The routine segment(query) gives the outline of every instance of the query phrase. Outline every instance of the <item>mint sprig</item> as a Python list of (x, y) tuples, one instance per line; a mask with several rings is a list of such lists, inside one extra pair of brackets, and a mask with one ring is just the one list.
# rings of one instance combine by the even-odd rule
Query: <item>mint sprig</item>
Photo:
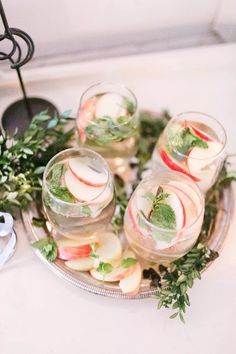
[(122, 116), (117, 118), (117, 123), (112, 118), (108, 116), (103, 116), (105, 117), (97, 118), (85, 128), (86, 139), (88, 144), (93, 145), (97, 145), (101, 146), (109, 144), (114, 141), (117, 142), (122, 141), (127, 138), (135, 134), (136, 126), (130, 118), (131, 117)]
[(164, 203), (168, 197), (170, 195), (167, 193), (163, 193), (163, 189), (159, 186), (156, 196), (151, 193), (146, 193), (145, 197), (152, 201), (152, 208), (148, 218), (154, 225), (164, 229), (173, 229), (173, 231), (176, 227), (176, 218), (175, 213), (171, 206), (165, 203)]
[[(174, 151), (170, 151), (177, 159), (181, 159), (184, 157), (180, 155), (187, 155), (190, 149), (194, 147), (198, 147), (204, 149), (208, 148), (208, 143), (196, 135), (194, 133), (189, 127), (185, 127), (187, 128), (184, 128), (179, 131), (175, 132), (173, 137), (170, 136), (172, 148), (174, 148)], [(169, 146), (169, 149), (172, 150)]]
[(76, 202), (75, 198), (71, 195), (67, 187), (62, 187), (61, 184), (61, 180), (66, 168), (67, 167), (63, 164), (57, 164), (52, 167), (51, 173), (51, 177), (49, 177), (47, 181), (49, 190), (54, 196), (63, 201), (71, 203), (75, 203)]
[(42, 239), (33, 243), (32, 246), (33, 248), (38, 249), (41, 253), (47, 260), (51, 262), (55, 261), (55, 260), (57, 256), (57, 245), (53, 238), (49, 237), (48, 238)]

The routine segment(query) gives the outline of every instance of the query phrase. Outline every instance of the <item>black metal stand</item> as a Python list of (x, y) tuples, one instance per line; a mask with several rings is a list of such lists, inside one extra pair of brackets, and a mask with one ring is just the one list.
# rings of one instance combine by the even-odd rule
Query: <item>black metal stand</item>
[[(3, 114), (1, 123), (4, 129), (10, 132), (14, 132), (17, 127), (18, 133), (21, 134), (26, 130), (30, 123), (33, 116), (42, 111), (46, 110), (52, 115), (59, 112), (54, 105), (48, 101), (40, 98), (28, 98), (26, 92), (20, 69), (20, 67), (27, 63), (32, 57), (34, 53), (34, 44), (30, 36), (22, 30), (15, 28), (10, 28), (3, 8), (2, 1), (0, 0), (0, 13), (5, 31), (3, 35), (0, 35), (0, 42), (6, 39), (12, 42), (12, 47), (9, 53), (0, 52), (0, 60), (9, 60), (11, 64), (11, 68), (16, 70), (23, 97), (23, 99), (16, 101), (7, 108)], [(20, 38), (26, 45), (26, 52), (24, 56), (22, 54), (22, 50), (20, 45), (16, 40)]]

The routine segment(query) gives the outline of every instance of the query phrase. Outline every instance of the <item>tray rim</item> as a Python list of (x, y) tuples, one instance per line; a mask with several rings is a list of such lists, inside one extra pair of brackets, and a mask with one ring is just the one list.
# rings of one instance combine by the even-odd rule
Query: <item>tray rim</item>
[[(158, 290), (155, 288), (141, 289), (137, 295), (127, 295), (122, 293), (118, 286), (116, 290), (107, 289), (105, 285), (107, 283), (100, 282), (102, 286), (92, 285), (82, 279), (79, 279), (72, 275), (74, 271), (66, 270), (61, 266), (59, 262), (49, 262), (37, 249), (33, 249), (36, 254), (47, 267), (58, 276), (77, 287), (81, 289), (94, 294), (112, 298), (129, 300), (149, 298), (155, 295)], [(215, 228), (207, 243), (210, 247), (212, 249), (218, 252), (221, 251), (226, 239), (230, 225), (230, 221), (234, 210), (234, 196), (232, 187), (230, 186), (224, 189), (223, 197), (221, 203), (223, 205), (223, 209), (218, 215)], [(33, 228), (29, 219), (30, 215), (29, 211), (22, 211), (21, 216), (22, 223), (30, 244), (32, 241), (32, 236), (36, 242), (39, 238)], [(207, 270), (214, 261), (210, 261), (203, 271)], [(214, 235), (218, 233), (220, 236), (218, 238)], [(29, 233), (29, 228), (31, 228), (31, 237)]]

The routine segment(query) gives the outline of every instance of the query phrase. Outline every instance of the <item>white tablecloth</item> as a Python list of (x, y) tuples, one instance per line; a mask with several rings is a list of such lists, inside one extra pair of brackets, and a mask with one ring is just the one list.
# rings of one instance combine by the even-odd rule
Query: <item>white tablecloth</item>
[[(232, 223), (221, 255), (203, 276), (202, 281), (197, 281), (190, 293), (191, 306), (186, 315), (186, 326), (177, 320), (169, 320), (167, 310), (157, 311), (156, 301), (152, 299), (132, 301), (118, 300), (96, 296), (85, 292), (63, 281), (46, 268), (32, 251), (23, 232), (18, 228), (18, 243), (16, 253), (12, 259), (0, 272), (0, 354), (122, 354), (172, 353), (181, 354), (234, 354), (236, 350), (235, 324), (236, 308), (236, 217)], [(94, 82), (108, 80), (124, 82), (136, 93), (141, 107), (156, 110), (167, 107), (173, 113), (188, 110), (197, 110), (206, 112), (218, 118), (225, 126), (228, 136), (228, 149), (231, 153), (236, 151), (236, 126), (235, 122), (236, 102), (236, 43), (209, 47), (203, 47), (137, 56), (109, 59), (95, 62), (66, 65), (50, 68), (30, 69), (24, 72), (29, 94), (50, 98), (61, 110), (71, 108), (76, 111), (82, 91)], [(0, 85), (0, 114), (13, 99), (18, 98), (19, 92), (12, 73), (5, 75)]]

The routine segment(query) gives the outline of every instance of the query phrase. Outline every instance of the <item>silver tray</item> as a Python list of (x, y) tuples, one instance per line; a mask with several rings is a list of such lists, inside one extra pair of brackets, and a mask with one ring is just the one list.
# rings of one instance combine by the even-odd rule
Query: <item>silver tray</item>
[[(71, 270), (65, 266), (63, 261), (58, 259), (55, 262), (51, 263), (44, 258), (39, 251), (34, 249), (35, 253), (48, 268), (62, 278), (80, 288), (89, 292), (100, 295), (114, 298), (127, 299), (141, 299), (150, 297), (156, 293), (156, 289), (149, 286), (149, 281), (143, 280), (138, 294), (134, 296), (125, 295), (121, 291), (117, 283), (105, 283), (94, 279), (89, 272), (80, 272)], [(233, 210), (233, 195), (231, 187), (224, 189), (224, 193), (219, 206), (215, 228), (207, 243), (210, 249), (219, 252), (226, 238)], [(42, 228), (36, 227), (32, 224), (32, 217), (36, 217), (39, 216), (36, 206), (33, 205), (28, 211), (22, 213), (22, 219), (25, 231), (30, 243), (32, 243), (40, 239), (48, 236), (47, 230)], [(122, 238), (125, 236), (121, 235), (119, 236)], [(208, 264), (208, 266), (212, 264), (212, 262)]]

